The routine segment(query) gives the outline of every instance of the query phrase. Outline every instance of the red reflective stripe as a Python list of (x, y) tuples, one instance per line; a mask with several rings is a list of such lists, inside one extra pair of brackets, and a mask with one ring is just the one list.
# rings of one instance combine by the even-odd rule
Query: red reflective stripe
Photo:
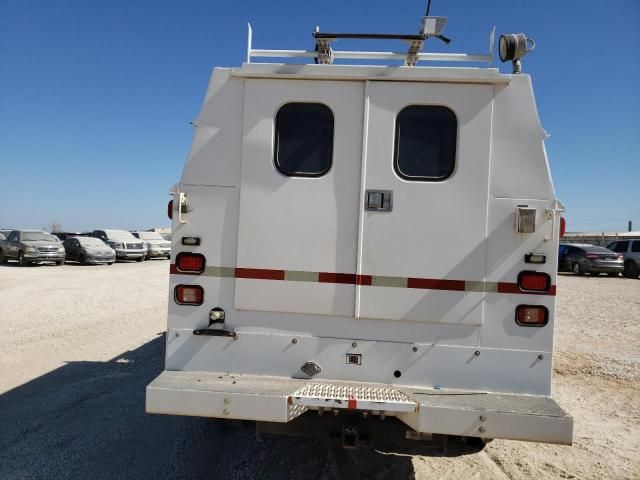
[(357, 400), (355, 397), (351, 396), (349, 396), (347, 404), (347, 408), (350, 410), (355, 410), (357, 407)]
[(500, 282), (498, 282), (497, 288), (497, 292), (500, 293), (523, 294), (526, 292), (522, 292), (516, 283)]
[(244, 268), (235, 268), (235, 278), (255, 279), (276, 280), (284, 280), (285, 276), (285, 270), (266, 269)]
[[(411, 277), (407, 279), (407, 288), (452, 291), (466, 291), (466, 282), (462, 280), (432, 279)], [(371, 286), (373, 275), (361, 275), (342, 273), (318, 272), (318, 283), (347, 284), (365, 286)], [(235, 278), (246, 279), (279, 280), (285, 280), (285, 270), (248, 268), (235, 268)], [(517, 283), (507, 282), (497, 282), (497, 293), (528, 295), (537, 295), (556, 296), (556, 285), (552, 285), (547, 292), (525, 292), (520, 289)], [(190, 272), (178, 271), (175, 264), (170, 264), (170, 273), (178, 275), (200, 275), (200, 272)]]
[(465, 281), (455, 280), (434, 279), (412, 278), (407, 278), (407, 288), (426, 289), (440, 290), (463, 291), (465, 290)]
[(354, 284), (356, 283), (356, 274), (339, 273), (319, 272), (318, 281), (321, 283)]

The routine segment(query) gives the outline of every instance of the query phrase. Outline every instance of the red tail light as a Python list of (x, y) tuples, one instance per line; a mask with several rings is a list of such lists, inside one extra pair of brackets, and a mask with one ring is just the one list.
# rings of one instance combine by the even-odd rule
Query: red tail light
[(177, 285), (174, 290), (174, 299), (177, 304), (184, 305), (201, 305), (203, 302), (204, 292), (202, 287), (198, 285)]
[(589, 254), (585, 255), (586, 258), (591, 259), (595, 259), (600, 258), (600, 256), (596, 254)]
[(560, 217), (560, 237), (562, 237), (565, 235), (566, 231), (566, 221), (564, 217)]
[(167, 209), (167, 215), (169, 219), (172, 219), (173, 211), (173, 200), (171, 200), (168, 202)]
[(515, 319), (517, 324), (522, 326), (541, 327), (547, 324), (548, 322), (549, 313), (547, 308), (543, 306), (525, 305), (519, 305), (516, 309)]
[(551, 286), (551, 279), (549, 275), (545, 273), (532, 271), (522, 271), (518, 276), (518, 286), (522, 291), (533, 292), (545, 292), (549, 290)]
[(176, 270), (179, 272), (198, 273), (202, 273), (205, 268), (205, 258), (202, 254), (182, 252), (176, 256)]

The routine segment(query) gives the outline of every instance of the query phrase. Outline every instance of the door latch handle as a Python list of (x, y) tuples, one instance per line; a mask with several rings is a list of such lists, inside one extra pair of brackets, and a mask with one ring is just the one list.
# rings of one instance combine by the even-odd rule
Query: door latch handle
[(389, 190), (365, 190), (365, 209), (369, 211), (385, 211), (389, 212), (393, 210), (393, 192)]

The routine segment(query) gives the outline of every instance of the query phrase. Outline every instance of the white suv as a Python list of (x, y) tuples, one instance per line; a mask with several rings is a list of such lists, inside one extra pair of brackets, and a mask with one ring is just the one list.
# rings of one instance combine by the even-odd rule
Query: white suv
[(637, 278), (640, 274), (640, 239), (631, 239), (627, 240), (620, 240), (610, 243), (607, 248), (624, 256), (624, 276), (628, 278)]

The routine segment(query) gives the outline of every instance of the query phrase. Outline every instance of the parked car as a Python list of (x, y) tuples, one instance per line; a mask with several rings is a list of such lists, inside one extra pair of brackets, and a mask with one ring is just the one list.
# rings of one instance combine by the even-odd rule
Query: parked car
[(98, 238), (90, 237), (69, 237), (64, 240), (63, 245), (66, 251), (66, 260), (75, 260), (82, 264), (113, 264), (116, 260), (116, 253), (114, 249)]
[(8, 235), (6, 240), (0, 240), (0, 263), (6, 263), (10, 259), (15, 259), (22, 266), (38, 262), (53, 262), (59, 265), (63, 265), (65, 260), (65, 250), (57, 238), (47, 232), (40, 230), (14, 230)]
[(70, 237), (87, 237), (91, 236), (91, 232), (52, 232), (52, 236), (53, 235), (60, 239), (60, 241), (63, 241)]
[(151, 231), (132, 231), (131, 233), (136, 237), (144, 241), (147, 248), (147, 252), (146, 259), (162, 257), (163, 258), (170, 259), (171, 249), (171, 242), (164, 239), (159, 233)]
[(616, 276), (623, 272), (624, 264), (622, 255), (616, 254), (603, 247), (586, 244), (563, 244), (559, 250), (559, 271), (563, 271), (572, 272), (576, 275), (580, 276), (588, 273), (594, 276), (604, 273), (612, 276)]
[(640, 239), (631, 239), (627, 240), (621, 240), (610, 243), (607, 248), (612, 251), (622, 255), (624, 263), (624, 269), (623, 273), (625, 277), (632, 278), (637, 278), (640, 274)]
[(135, 260), (139, 262), (144, 261), (147, 251), (144, 243), (135, 237), (129, 232), (125, 230), (120, 230), (107, 229), (103, 230), (94, 230), (91, 236), (101, 240), (110, 246), (116, 251), (116, 260)]
[(561, 267), (563, 264), (566, 255), (568, 250), (569, 245), (565, 244), (561, 244), (559, 245), (558, 254), (558, 270), (561, 271)]

